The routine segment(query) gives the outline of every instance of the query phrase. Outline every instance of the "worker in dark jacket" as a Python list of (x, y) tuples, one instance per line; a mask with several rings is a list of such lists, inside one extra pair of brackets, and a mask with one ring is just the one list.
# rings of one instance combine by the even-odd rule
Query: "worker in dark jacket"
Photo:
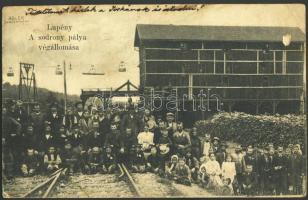
[(23, 152), (30, 148), (35, 150), (37, 151), (39, 147), (38, 142), (39, 144), (39, 139), (34, 133), (33, 127), (32, 124), (28, 124), (26, 128), (25, 134), (24, 132), (22, 135), (22, 140), (21, 140), (23, 143)]
[(102, 148), (103, 146), (103, 138), (100, 132), (99, 131), (99, 123), (95, 121), (93, 123), (93, 129), (89, 134), (87, 137), (86, 135), (87, 139), (87, 143), (86, 141), (87, 145), (86, 143), (87, 148), (91, 148), (91, 149), (95, 146), (100, 147), (98, 148)]
[(112, 123), (114, 124), (111, 124), (111, 132), (106, 135), (106, 139), (104, 144), (105, 148), (107, 146), (112, 146), (112, 152), (117, 156), (119, 152), (117, 151), (120, 149), (121, 141), (121, 133), (119, 129), (118, 129), (116, 124)]
[(39, 165), (39, 159), (37, 155), (34, 150), (35, 149), (28, 148), (24, 157), (23, 161), (21, 165), (21, 171), (24, 177), (25, 176), (32, 176), (37, 172)]
[(127, 114), (125, 114), (121, 122), (120, 127), (122, 133), (124, 133), (126, 128), (130, 128), (132, 132), (132, 133), (136, 138), (137, 136), (137, 135), (140, 131), (140, 123), (139, 118), (135, 115), (134, 110), (133, 108), (130, 108)]
[(142, 150), (142, 148), (140, 144), (139, 144), (134, 148), (135, 150), (135, 151), (132, 158), (132, 170), (135, 172), (139, 173), (143, 173), (145, 172), (146, 160), (144, 156), (144, 154)]
[(134, 134), (133, 136), (132, 129), (128, 127), (127, 127), (124, 134), (121, 134), (120, 144), (120, 148), (118, 158), (118, 162), (121, 163), (128, 164), (130, 167), (131, 163), (131, 160), (130, 159), (132, 155), (132, 146), (134, 146), (138, 144), (137, 139)]
[(183, 124), (182, 122), (178, 122), (177, 125), (177, 132), (174, 133), (173, 138), (173, 142), (175, 153), (176, 153), (180, 156), (185, 156), (186, 154), (187, 149), (191, 147), (191, 141), (189, 133), (183, 130)]
[(102, 153), (99, 148), (100, 147), (93, 147), (91, 152), (89, 152), (88, 160), (86, 169), (87, 168), (90, 174), (95, 174), (99, 172), (102, 173), (103, 171), (103, 157)]
[(40, 109), (40, 105), (39, 104), (35, 104), (32, 111), (30, 115), (30, 123), (34, 124), (33, 125), (34, 133), (36, 136), (37, 137), (41, 137), (43, 132), (44, 132), (44, 116)]
[(59, 129), (63, 122), (63, 118), (59, 112), (58, 113), (58, 109), (57, 104), (52, 104), (50, 109), (50, 113), (47, 114), (45, 118), (45, 122), (46, 121), (50, 122), (51, 132), (54, 132), (52, 133), (57, 134), (59, 130)]
[(291, 176), (291, 188), (293, 189), (290, 191), (294, 193), (292, 194), (300, 195), (298, 194), (303, 194), (302, 187), (302, 183), (304, 175), (304, 160), (302, 154), (301, 156), (299, 145), (294, 145), (293, 148), (293, 154), (291, 157), (291, 170), (290, 168)]
[(195, 127), (192, 128), (191, 139), (191, 150), (192, 156), (197, 158), (199, 160), (201, 156), (201, 141), (199, 137), (198, 138), (197, 128)]
[(245, 172), (243, 173), (242, 182), (242, 187), (243, 189), (242, 194), (246, 195), (251, 196), (255, 195), (256, 188), (256, 175), (253, 171), (252, 169), (252, 165), (248, 165), (246, 168)]
[(223, 162), (226, 161), (226, 155), (227, 157), (226, 149), (226, 145), (223, 143), (221, 143), (220, 147), (216, 153), (216, 159), (220, 165), (221, 168)]
[(115, 154), (112, 151), (112, 147), (110, 146), (106, 146), (105, 149), (105, 153), (103, 155), (103, 172), (106, 173), (114, 173), (116, 168), (116, 159), (117, 159)]
[(260, 185), (261, 187), (261, 193), (265, 195), (272, 195), (273, 193), (273, 158), (274, 150), (269, 148), (270, 147), (266, 147), (264, 150), (264, 154), (260, 161), (260, 165), (261, 167), (260, 171), (261, 181)]
[(287, 159), (283, 154), (283, 147), (281, 146), (280, 145), (277, 149), (278, 153), (274, 156), (273, 163), (274, 178), (275, 190), (276, 195), (286, 194), (287, 190), (288, 190), (287, 185)]
[(197, 181), (198, 177), (198, 175), (200, 164), (198, 160), (195, 156), (192, 155), (191, 151), (188, 150), (186, 155), (185, 158), (186, 164), (189, 168), (191, 172), (191, 177), (193, 181)]
[(64, 148), (61, 154), (62, 162), (62, 166), (66, 168), (68, 168), (69, 174), (71, 174), (71, 175), (76, 172), (81, 168), (80, 158), (80, 154), (72, 149), (72, 146), (70, 140), (66, 139), (64, 146)]
[(157, 154), (157, 150), (156, 146), (153, 146), (151, 149), (151, 153), (148, 157), (146, 167), (146, 171), (151, 172), (157, 173), (161, 172), (162, 170), (160, 171), (160, 163), (159, 156)]

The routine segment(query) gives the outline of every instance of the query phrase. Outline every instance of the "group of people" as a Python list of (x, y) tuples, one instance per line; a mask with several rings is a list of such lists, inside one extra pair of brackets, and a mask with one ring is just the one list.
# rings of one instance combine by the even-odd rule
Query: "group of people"
[(234, 152), (227, 148), (226, 143), (218, 138), (205, 133), (199, 133), (196, 127), (189, 129), (184, 129), (182, 121), (176, 121), (173, 113), (168, 113), (164, 116), (154, 117), (149, 109), (139, 109), (129, 105), (127, 111), (93, 108), (85, 108), (82, 102), (78, 102), (73, 106), (68, 106), (64, 115), (56, 104), (52, 104), (48, 113), (42, 113), (39, 104), (35, 104), (30, 114), (27, 113), (21, 101), (13, 101), (2, 107), (2, 144), (3, 174), (8, 180), (16, 175), (31, 176), (38, 173), (50, 173), (62, 167), (68, 168), (70, 174), (81, 172), (86, 174), (105, 173), (114, 173), (117, 169), (117, 163), (123, 163), (132, 171), (137, 173), (152, 172), (181, 184), (190, 185), (194, 182), (199, 184), (208, 189), (227, 195), (259, 195), (302, 194), (302, 184), (305, 168), (304, 156), (299, 145), (290, 145), (286, 148), (277, 145), (276, 150), (272, 143), (261, 148), (257, 148), (250, 145), (244, 148), (240, 146), (236, 147)]

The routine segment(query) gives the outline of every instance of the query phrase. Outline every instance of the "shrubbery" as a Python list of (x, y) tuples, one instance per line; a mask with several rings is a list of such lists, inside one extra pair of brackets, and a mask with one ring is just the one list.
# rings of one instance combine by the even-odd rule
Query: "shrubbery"
[(216, 136), (225, 141), (231, 141), (239, 143), (243, 145), (253, 144), (254, 145), (264, 145), (271, 142), (275, 145), (280, 144), (286, 146), (290, 143), (294, 144), (299, 143), (303, 148), (304, 140), (306, 119), (305, 115), (278, 115), (280, 114), (272, 115), (252, 115), (240, 112), (230, 113), (223, 112), (215, 115), (211, 118), (207, 120), (197, 121), (195, 124), (197, 128), (199, 135), (202, 136), (206, 133), (212, 134), (212, 137)]

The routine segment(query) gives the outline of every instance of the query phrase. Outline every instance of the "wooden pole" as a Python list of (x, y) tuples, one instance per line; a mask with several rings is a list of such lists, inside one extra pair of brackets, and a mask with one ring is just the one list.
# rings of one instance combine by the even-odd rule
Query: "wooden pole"
[(64, 114), (66, 114), (67, 102), (67, 92), (66, 77), (66, 69), (65, 60), (63, 61), (64, 73), (64, 96), (65, 94), (64, 103)]

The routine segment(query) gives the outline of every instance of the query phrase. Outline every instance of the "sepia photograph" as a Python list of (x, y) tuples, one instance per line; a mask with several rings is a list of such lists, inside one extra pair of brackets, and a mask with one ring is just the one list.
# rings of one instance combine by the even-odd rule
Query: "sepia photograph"
[(2, 8), (2, 197), (7, 198), (231, 198), (305, 198), (307, 189), (307, 120), (306, 75), (306, 11), (305, 4), (162, 4), (48, 5), (7, 6)]

